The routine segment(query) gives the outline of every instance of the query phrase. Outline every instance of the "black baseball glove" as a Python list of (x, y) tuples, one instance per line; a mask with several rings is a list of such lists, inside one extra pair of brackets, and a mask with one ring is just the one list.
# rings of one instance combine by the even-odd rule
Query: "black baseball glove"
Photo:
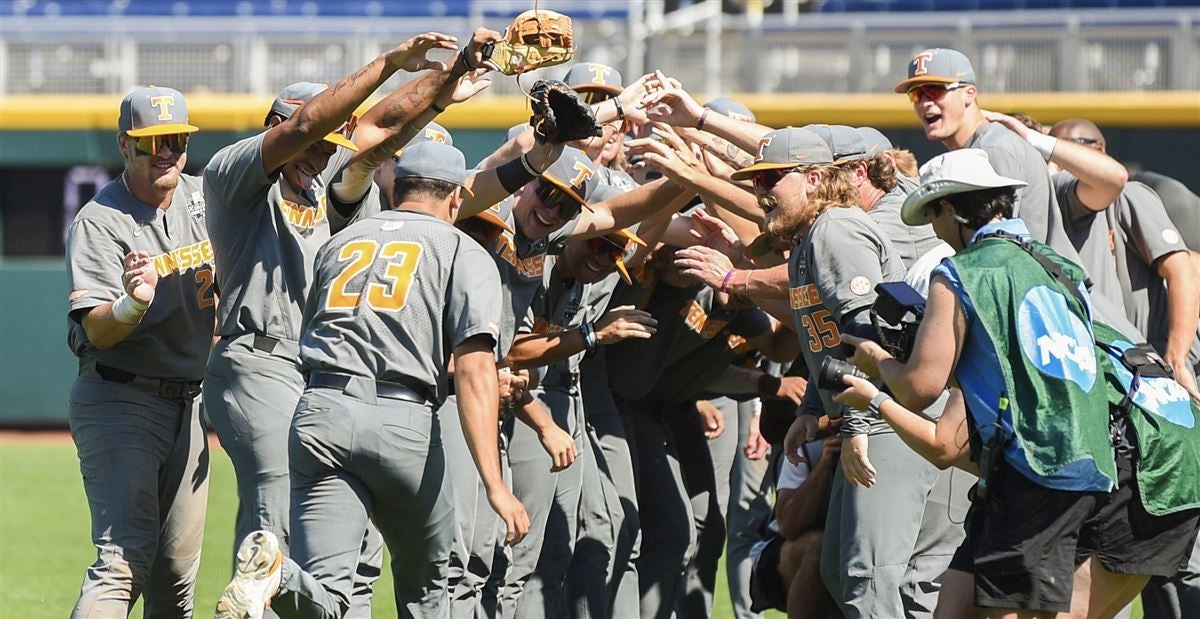
[(549, 80), (540, 80), (535, 83), (530, 91), (532, 114), (529, 124), (535, 129), (535, 137), (540, 142), (561, 143), (586, 138), (602, 136), (602, 132), (596, 121), (592, 110), (575, 91), (561, 81)]

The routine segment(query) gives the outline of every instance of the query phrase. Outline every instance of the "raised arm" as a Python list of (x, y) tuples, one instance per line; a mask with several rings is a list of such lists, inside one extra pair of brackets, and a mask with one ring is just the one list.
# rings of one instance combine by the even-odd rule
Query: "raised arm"
[(262, 144), (262, 156), (265, 173), (273, 172), (344, 123), (359, 105), (398, 70), (419, 71), (432, 68), (443, 69), (442, 63), (425, 59), (426, 53), (432, 49), (453, 49), (455, 38), (439, 33), (425, 33), (412, 38), (377, 57), (371, 62), (327, 89), (303, 105), (291, 117), (268, 130)]

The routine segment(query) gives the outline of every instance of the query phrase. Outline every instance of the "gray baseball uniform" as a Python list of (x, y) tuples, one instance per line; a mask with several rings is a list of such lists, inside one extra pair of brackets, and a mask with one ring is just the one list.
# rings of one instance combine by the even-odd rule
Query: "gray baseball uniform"
[[(77, 213), (67, 238), (69, 345), (80, 361), (80, 372), (71, 390), (68, 414), (92, 517), (92, 537), (98, 557), (88, 570), (72, 617), (126, 616), (140, 595), (145, 595), (145, 616), (191, 616), (208, 492), (208, 453), (197, 397), (211, 341), (215, 315), (211, 244), (204, 226), (205, 206), (199, 178), (181, 174), (169, 208), (161, 210), (137, 200), (124, 185), (124, 176), (107, 184)], [(132, 251), (148, 251), (159, 277), (153, 302), (132, 334), (104, 351), (91, 344), (80, 321), (89, 309), (113, 302), (123, 293), (124, 256)]]
[[(1156, 194), (1146, 186), (1137, 182), (1129, 182), (1116, 201), (1102, 212), (1093, 212), (1081, 203), (1076, 193), (1077, 179), (1065, 171), (1053, 176), (1056, 193), (1065, 211), (1069, 233), (1079, 252), (1093, 285), (1093, 292), (1124, 308), (1126, 317), (1160, 353), (1165, 351), (1170, 324), (1165, 283), (1154, 267), (1156, 261), (1169, 254), (1187, 250), (1181, 235), (1167, 215), (1165, 208)], [(1200, 361), (1200, 336), (1193, 339), (1188, 361), (1195, 367)]]
[[(353, 152), (340, 147), (307, 191), (296, 193), (277, 171), (265, 170), (262, 155), (263, 132), (224, 148), (213, 156), (204, 172), (204, 194), (209, 206), (208, 229), (212, 239), (217, 278), (222, 297), (217, 320), (218, 341), (209, 360), (206, 376), (205, 411), (233, 464), (238, 484), (239, 505), (235, 529), (235, 544), (253, 530), (264, 529), (274, 532), (287, 548), (289, 496), (287, 432), (305, 383), (298, 367), (301, 315), (312, 278), (313, 255), (348, 219), (331, 206), (326, 191), (332, 175), (348, 161)], [(353, 614), (368, 614), (371, 585), (378, 571), (382, 540), (372, 528), (363, 544), (366, 567)], [(378, 192), (369, 192), (364, 199), (368, 209), (378, 211)]]
[(918, 258), (943, 243), (935, 235), (931, 225), (907, 226), (901, 219), (901, 208), (906, 197), (917, 186), (913, 180), (898, 174), (899, 183), (894, 189), (880, 198), (868, 213), (883, 234), (893, 245), (906, 270), (911, 268)]
[[(447, 364), (454, 348), (475, 335), (496, 339), (501, 295), (496, 271), (486, 252), (461, 231), (429, 214), (391, 210), (347, 227), (317, 253), (300, 346), (302, 364), (310, 383), (298, 406), (288, 441), (292, 468), (291, 547), (273, 608), (282, 615), (341, 617), (349, 608), (362, 538), (368, 519), (375, 523), (396, 560), (392, 564), (398, 603), (407, 615), (448, 616), (447, 565), (455, 534), (451, 492), (435, 409), (448, 388)], [(321, 380), (340, 376), (344, 386), (334, 388)], [(389, 394), (383, 388), (406, 387), (408, 395)]]
[(1027, 223), (1032, 237), (1047, 244), (1059, 254), (1077, 264), (1082, 262), (1065, 231), (1063, 217), (1044, 159), (1027, 141), (998, 123), (986, 123), (979, 127), (964, 148), (978, 148), (987, 152), (989, 160), (998, 175), (1025, 181), (1028, 185), (1017, 189), (1014, 217), (1019, 217)]
[(1158, 195), (1167, 211), (1169, 217), (1184, 238), (1184, 242), (1189, 250), (1200, 252), (1200, 197), (1178, 180), (1151, 171), (1145, 171), (1130, 175), (1130, 180), (1140, 182), (1148, 186)]
[[(586, 421), (579, 386), (579, 365), (585, 355), (582, 351), (549, 366), (535, 395), (558, 424), (575, 438), (578, 457), (574, 465), (557, 473), (550, 472), (551, 462), (533, 429), (510, 420), (505, 429), (511, 437), (510, 452), (514, 491), (530, 513), (531, 529), (526, 541), (512, 550), (512, 563), (503, 594), (506, 616), (543, 616), (547, 609), (565, 609), (574, 616), (608, 615), (608, 577), (612, 568), (612, 553), (622, 518), (620, 501), (612, 481), (600, 471), (607, 466)], [(542, 287), (536, 293), (522, 331), (536, 333), (569, 330), (599, 319), (607, 303), (605, 294), (589, 295), (591, 286), (563, 278), (552, 256), (545, 258)], [(586, 547), (575, 557), (577, 539)], [(572, 567), (574, 572), (570, 588), (565, 586)]]
[[(450, 472), (455, 491), (457, 527), (463, 543), (456, 546), (452, 554), (450, 584), (453, 590), (453, 616), (470, 616), (484, 610), (479, 606), (492, 571), (501, 522), (487, 504), (481, 481), (475, 471), (456, 468)], [(531, 240), (521, 234), (513, 216), (514, 199), (510, 196), (494, 208), (499, 216), (515, 233), (503, 232), (485, 250), (490, 254), (499, 273), (502, 292), (499, 338), (497, 352), (499, 359), (507, 355), (517, 330), (519, 317), (524, 320), (535, 295), (542, 284), (547, 250), (554, 244), (562, 243), (574, 228), (575, 222), (571, 222), (545, 239)], [(446, 425), (445, 440), (447, 455), (455, 461), (469, 456), (468, 448), (460, 433), (452, 430), (456, 426), (457, 404), (455, 398), (448, 398), (438, 413)], [(511, 445), (502, 448), (511, 454)], [(528, 535), (523, 544), (530, 543), (531, 539)], [(537, 453), (544, 453), (538, 444)]]
[[(944, 571), (953, 552), (940, 549), (956, 547), (962, 536), (955, 539), (943, 513), (940, 521), (927, 507), (939, 477), (938, 470), (906, 446), (882, 420), (866, 420), (832, 401), (833, 392), (820, 390), (825, 413), (833, 417), (845, 414), (844, 434), (869, 434), (869, 457), (877, 472), (877, 485), (869, 489), (851, 487), (839, 469), (834, 478), (821, 561), (822, 576), (843, 614), (852, 617), (900, 616), (932, 616), (932, 605), (916, 596), (936, 589), (937, 576)], [(905, 268), (875, 223), (858, 208), (834, 208), (821, 213), (802, 242), (793, 251), (789, 265), (790, 301), (812, 385), (824, 357), (844, 358), (840, 330), (850, 322), (861, 325), (869, 321), (865, 309), (874, 302), (876, 283), (902, 279)], [(941, 570), (929, 570), (919, 588), (904, 586), (915, 577), (908, 573), (910, 564), (922, 562), (918, 552), (942, 558)], [(922, 541), (922, 529), (936, 529), (935, 541)], [(927, 514), (933, 521), (922, 523)]]

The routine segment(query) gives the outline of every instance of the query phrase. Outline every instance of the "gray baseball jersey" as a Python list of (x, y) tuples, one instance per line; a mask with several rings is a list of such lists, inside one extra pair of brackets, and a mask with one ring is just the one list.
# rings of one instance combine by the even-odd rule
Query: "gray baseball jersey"
[(263, 132), (226, 147), (214, 155), (204, 171), (204, 193), (208, 206), (207, 224), (212, 240), (216, 267), (222, 298), (218, 313), (217, 333), (222, 336), (253, 332), (293, 341), (299, 339), (301, 316), (312, 275), (312, 257), (336, 230), (326, 196), (329, 180), (353, 153), (340, 147), (321, 175), (314, 179), (309, 190), (297, 194), (277, 171), (265, 171), (262, 155)]
[(492, 256), (500, 275), (500, 283), (506, 294), (502, 304), (503, 312), (500, 321), (500, 332), (497, 350), (500, 358), (507, 355), (520, 322), (524, 320), (535, 295), (543, 281), (546, 254), (550, 247), (566, 240), (574, 230), (578, 221), (574, 219), (544, 239), (529, 239), (522, 234), (513, 214), (514, 197), (510, 196), (493, 208), (494, 212), (508, 224), (516, 233), (502, 231), (493, 244), (486, 248)]
[(621, 170), (601, 166), (597, 168), (597, 172), (601, 185), (605, 185), (619, 189), (622, 192), (628, 192), (638, 187), (637, 182), (627, 173)]
[(891, 191), (880, 198), (868, 213), (884, 235), (893, 245), (906, 269), (910, 269), (917, 259), (931, 250), (940, 246), (942, 242), (936, 236), (931, 225), (909, 226), (901, 220), (901, 208), (906, 197), (916, 187), (903, 181)]
[[(1160, 199), (1149, 187), (1138, 182), (1129, 182), (1116, 201), (1102, 212), (1089, 211), (1079, 200), (1076, 194), (1077, 179), (1065, 171), (1054, 175), (1055, 188), (1068, 219), (1068, 229), (1093, 283), (1092, 291), (1125, 308), (1126, 316), (1157, 350), (1164, 352), (1170, 325), (1165, 283), (1154, 267), (1155, 261), (1173, 252), (1186, 251), (1181, 235), (1172, 223)], [(1192, 345), (1190, 360), (1194, 365), (1200, 358), (1200, 337)]]
[(989, 160), (998, 175), (1025, 181), (1027, 186), (1017, 189), (1014, 217), (1018, 217), (1025, 221), (1032, 237), (1045, 243), (1065, 258), (1080, 265), (1081, 261), (1065, 231), (1062, 213), (1051, 185), (1049, 172), (1044, 159), (1029, 143), (1015, 133), (997, 123), (986, 123), (978, 128), (964, 148), (978, 148), (987, 152)]
[[(869, 317), (863, 309), (872, 305), (876, 297), (874, 287), (881, 282), (902, 280), (906, 271), (896, 251), (875, 222), (857, 207), (832, 207), (820, 215), (809, 232), (793, 250), (789, 259), (789, 301), (805, 361), (814, 382), (825, 357), (845, 359), (841, 344), (841, 331), (848, 318), (857, 324), (869, 324)], [(845, 407), (832, 401), (835, 392), (820, 390), (825, 413), (832, 418), (841, 416)]]
[[(607, 309), (609, 300), (620, 276), (615, 273), (606, 278), (592, 284), (584, 284), (576, 280), (565, 279), (555, 267), (557, 256), (546, 256), (543, 284), (536, 292), (521, 331), (528, 333), (555, 333), (580, 327), (585, 322), (597, 322)], [(586, 353), (582, 351), (549, 366), (546, 382), (552, 384), (551, 378), (578, 373), (580, 364)]]
[(498, 337), (501, 299), (498, 273), (485, 251), (471, 238), (453, 226), (427, 214), (408, 211), (387, 211), (348, 227), (324, 246), (315, 257), (313, 286), (305, 308), (300, 351), (302, 366), (307, 370), (331, 370), (380, 380), (424, 384), (438, 403), (448, 392), (447, 364), (454, 347), (476, 334)]
[(1200, 252), (1200, 197), (1181, 182), (1173, 178), (1149, 171), (1144, 171), (1130, 176), (1130, 180), (1135, 180), (1148, 186), (1159, 196), (1171, 220), (1182, 236), (1189, 250)]
[[(205, 227), (205, 202), (199, 177), (181, 175), (170, 207), (164, 211), (141, 202), (128, 192), (121, 177), (105, 185), (77, 214), (69, 230), (66, 251), (69, 287), (69, 344), (75, 355), (142, 376), (192, 382), (203, 378), (215, 321), (215, 293), (212, 250)], [(122, 280), (125, 255), (132, 251), (148, 251), (159, 277), (154, 299), (142, 320), (127, 338), (103, 351), (92, 346), (80, 322), (85, 310), (114, 301), (124, 292)]]

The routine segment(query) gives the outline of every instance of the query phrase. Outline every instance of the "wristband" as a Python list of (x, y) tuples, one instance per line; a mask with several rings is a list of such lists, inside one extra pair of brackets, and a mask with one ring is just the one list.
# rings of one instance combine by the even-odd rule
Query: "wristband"
[(705, 108), (698, 120), (696, 127), (698, 130), (702, 130), (710, 111), (710, 108)]
[(463, 64), (466, 70), (470, 71), (474, 69), (471, 65), (469, 60), (467, 56), (467, 51), (468, 47), (461, 48), (459, 55), (459, 59)]
[(611, 99), (613, 100), (618, 120), (625, 121), (625, 114), (623, 110), (622, 106), (619, 100), (619, 96), (616, 96)]
[(124, 292), (112, 303), (111, 313), (114, 319), (118, 322), (127, 325), (137, 325), (148, 310), (149, 303), (138, 301)]
[(534, 168), (529, 162), (527, 158), (527, 154), (522, 154), (519, 159), (522, 165), (526, 171), (533, 177), (540, 177), (541, 173)]
[(586, 351), (590, 353), (595, 349), (597, 341), (593, 323), (586, 322), (580, 327), (584, 342)]
[(782, 383), (781, 378), (772, 375), (765, 372), (760, 375), (757, 381), (757, 390), (760, 395), (764, 397), (769, 397), (773, 398), (777, 396), (780, 387)]
[(882, 417), (881, 406), (888, 401), (892, 400), (893, 398), (890, 394), (881, 391), (871, 398), (868, 404), (868, 411), (873, 417), (880, 418)]
[(430, 107), (439, 114), (446, 112), (446, 108), (439, 106), (436, 102), (432, 102)]
[(730, 269), (726, 274), (723, 279), (722, 283), (720, 287), (720, 292), (728, 294), (730, 292), (729, 287), (731, 281), (736, 269)]
[(1026, 139), (1042, 156), (1044, 160), (1049, 161), (1058, 141), (1055, 137), (1031, 130), (1026, 131)]
[(528, 164), (524, 160), (524, 155), (520, 158), (512, 160), (501, 165), (496, 168), (496, 172), (498, 181), (508, 194), (512, 194), (531, 181), (538, 176), (530, 172)]

